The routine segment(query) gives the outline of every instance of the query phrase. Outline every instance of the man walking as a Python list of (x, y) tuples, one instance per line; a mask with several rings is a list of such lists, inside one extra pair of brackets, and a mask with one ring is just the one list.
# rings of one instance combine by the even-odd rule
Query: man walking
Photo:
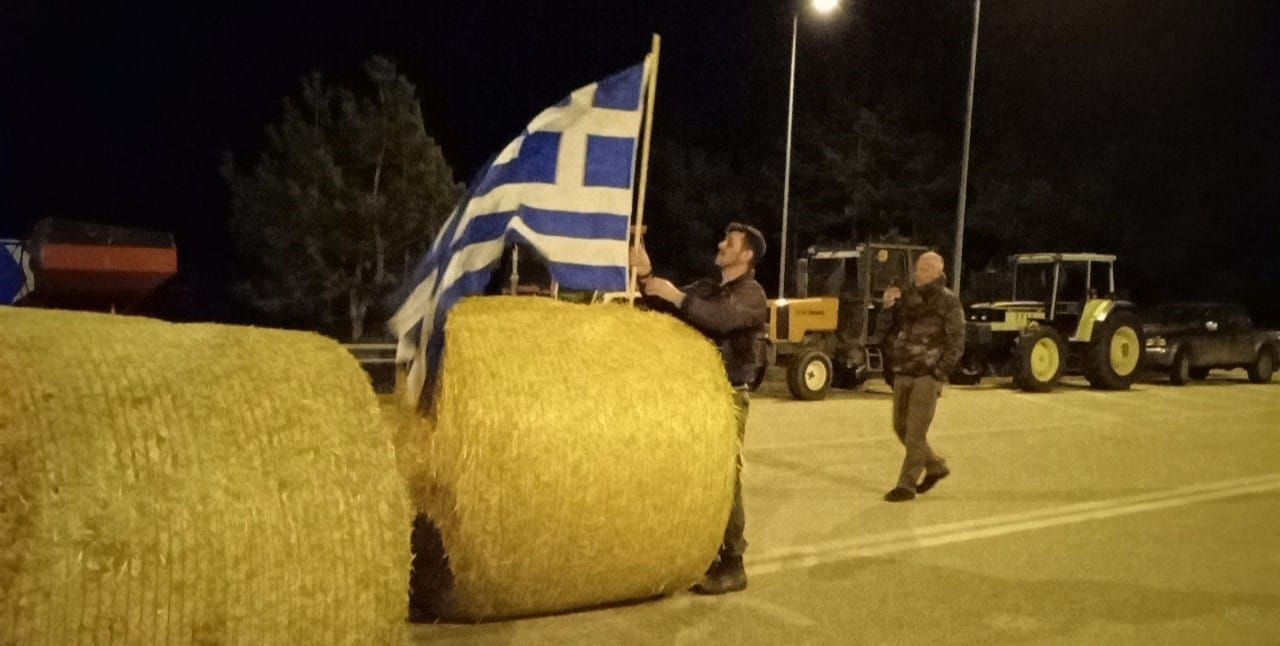
[(904, 295), (899, 288), (891, 286), (885, 290), (878, 328), (885, 331), (884, 340), (890, 344), (893, 376), (893, 424), (895, 433), (905, 446), (906, 453), (896, 487), (885, 494), (884, 499), (890, 502), (908, 501), (928, 491), (951, 473), (946, 462), (933, 451), (927, 441), (927, 434), (935, 412), (937, 399), (943, 385), (963, 353), (965, 337), (965, 323), (963, 309), (958, 297), (945, 286), (944, 261), (936, 252), (926, 252), (917, 259), (913, 284)]
[[(764, 289), (754, 278), (754, 267), (765, 252), (765, 240), (760, 230), (748, 225), (733, 223), (726, 228), (724, 239), (719, 243), (715, 263), (720, 271), (720, 277), (703, 279), (679, 289), (668, 280), (653, 276), (650, 260), (642, 247), (634, 247), (631, 264), (635, 266), (645, 294), (675, 308), (677, 316), (707, 337), (719, 348), (739, 411), (737, 431), (740, 443), (744, 440), (749, 406), (749, 385), (760, 365), (756, 339), (767, 332), (768, 308)], [(735, 478), (733, 505), (717, 560), (710, 568), (705, 579), (693, 587), (693, 591), (702, 594), (719, 594), (743, 590), (748, 585), (742, 558), (747, 546), (740, 476), (742, 457), (739, 452), (737, 463), (739, 473)]]

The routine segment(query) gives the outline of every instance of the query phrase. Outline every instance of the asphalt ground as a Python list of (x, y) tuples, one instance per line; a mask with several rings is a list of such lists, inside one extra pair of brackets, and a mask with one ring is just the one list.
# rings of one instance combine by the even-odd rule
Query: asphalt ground
[(945, 389), (929, 440), (951, 465), (953, 475), (913, 502), (890, 504), (880, 498), (895, 482), (903, 451), (890, 429), (890, 393), (878, 379), (857, 392), (836, 391), (823, 402), (792, 402), (780, 381), (771, 378), (753, 398), (746, 445), (747, 591), (718, 597), (685, 594), (608, 608), (494, 623), (413, 625), (409, 629), (414, 644), (1231, 644), (1280, 644), (1280, 383), (1253, 385), (1238, 370), (1181, 388), (1158, 382), (1137, 384), (1128, 392), (1100, 392), (1072, 378), (1052, 394), (1022, 394), (1002, 380)]

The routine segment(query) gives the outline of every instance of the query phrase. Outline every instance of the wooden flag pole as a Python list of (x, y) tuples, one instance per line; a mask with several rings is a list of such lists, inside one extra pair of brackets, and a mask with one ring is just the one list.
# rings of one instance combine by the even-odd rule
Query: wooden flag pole
[[(641, 247), (644, 228), (644, 213), (646, 196), (650, 146), (654, 114), (654, 106), (657, 88), (659, 58), (661, 39), (655, 32), (652, 37), (652, 64), (648, 72), (648, 86), (643, 124), (643, 136), (635, 224), (631, 234), (631, 248)], [(627, 299), (633, 305), (638, 293), (635, 269), (628, 261), (628, 277)]]

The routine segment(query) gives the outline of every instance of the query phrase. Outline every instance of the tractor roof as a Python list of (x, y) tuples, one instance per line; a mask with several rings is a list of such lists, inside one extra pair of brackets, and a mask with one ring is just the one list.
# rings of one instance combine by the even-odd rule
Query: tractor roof
[(1015, 262), (1021, 264), (1049, 263), (1060, 262), (1114, 262), (1117, 257), (1112, 254), (1084, 253), (1044, 253), (1030, 253), (1018, 254), (1012, 257)]
[(817, 259), (833, 259), (856, 258), (861, 256), (861, 249), (816, 250), (811, 248), (807, 254), (810, 258)]
[(806, 255), (813, 259), (835, 259), (858, 258), (868, 249), (873, 250), (885, 249), (890, 250), (929, 251), (930, 247), (919, 245), (882, 242), (854, 244), (824, 244), (812, 245), (806, 249)]

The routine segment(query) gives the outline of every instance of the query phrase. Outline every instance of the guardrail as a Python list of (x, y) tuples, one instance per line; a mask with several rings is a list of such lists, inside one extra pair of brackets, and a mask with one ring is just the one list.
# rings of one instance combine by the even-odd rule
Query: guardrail
[(396, 344), (386, 343), (353, 343), (342, 345), (363, 364), (375, 365), (394, 364), (395, 360)]
[(347, 343), (342, 346), (355, 357), (362, 367), (369, 375), (375, 392), (386, 394), (393, 392), (395, 385), (395, 354), (397, 346), (393, 343)]

